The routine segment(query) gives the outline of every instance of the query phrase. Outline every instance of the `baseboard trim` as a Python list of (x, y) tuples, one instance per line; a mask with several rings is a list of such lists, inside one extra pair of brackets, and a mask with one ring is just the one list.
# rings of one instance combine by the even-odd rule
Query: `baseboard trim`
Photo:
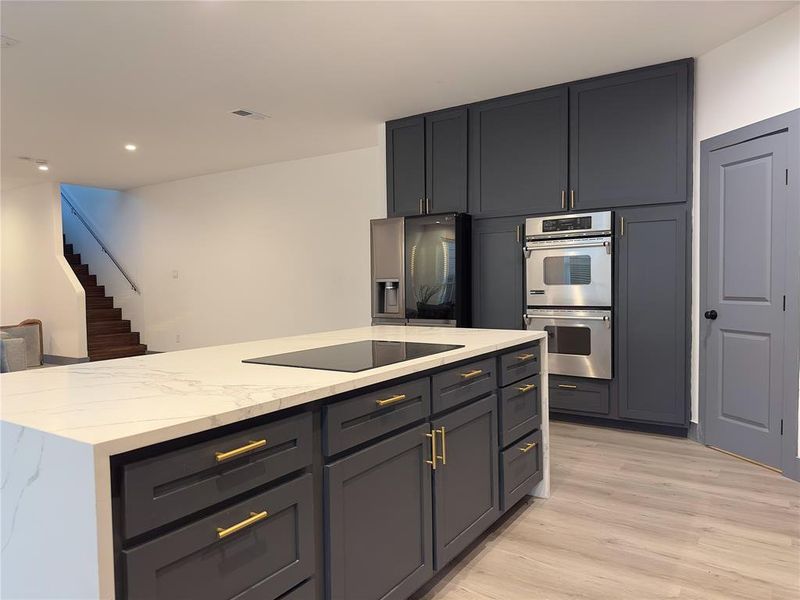
[(79, 364), (89, 362), (89, 356), (80, 358), (55, 355), (50, 355), (46, 354), (43, 356), (45, 364), (64, 365)]
[(147, 350), (145, 354), (148, 355), (155, 354), (159, 354), (164, 352), (162, 351)]
[(594, 417), (557, 412), (550, 410), (550, 419), (554, 421), (562, 421), (627, 430), (666, 435), (685, 438), (687, 437), (687, 428), (683, 427), (638, 422), (624, 421), (599, 417)]

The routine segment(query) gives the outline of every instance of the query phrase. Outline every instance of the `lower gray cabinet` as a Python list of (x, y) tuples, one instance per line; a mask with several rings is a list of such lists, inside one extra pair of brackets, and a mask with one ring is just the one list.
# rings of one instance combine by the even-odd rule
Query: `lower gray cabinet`
[(404, 600), (432, 576), (433, 571), (431, 467), (426, 461), (430, 460), (430, 425), (423, 424), (337, 461), (325, 467), (328, 594), (328, 600)]
[(688, 425), (686, 380), (687, 366), (686, 344), (689, 319), (686, 308), (687, 255), (686, 206), (682, 204), (620, 210), (616, 211), (617, 227), (617, 310), (616, 327), (618, 405), (620, 418), (668, 424)]
[(497, 396), (493, 394), (435, 420), (431, 423), (441, 445), (437, 449), (437, 453), (441, 458), (434, 472), (435, 508), (435, 549), (437, 569), (446, 564), (478, 537), (499, 515), (498, 437), (497, 416)]
[(243, 501), (141, 545), (123, 551), (127, 600), (264, 600), (277, 598), (313, 574), (315, 545), (312, 474), (308, 474)]
[(607, 380), (549, 375), (549, 399), (550, 409), (601, 415), (610, 415), (609, 384)]

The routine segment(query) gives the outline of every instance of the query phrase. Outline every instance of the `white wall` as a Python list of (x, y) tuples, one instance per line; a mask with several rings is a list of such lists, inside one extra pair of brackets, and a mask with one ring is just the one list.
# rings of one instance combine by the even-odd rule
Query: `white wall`
[(700, 141), (714, 136), (800, 107), (800, 6), (795, 8), (698, 57), (696, 62), (695, 95), (694, 184), (693, 226), (692, 289), (694, 307), (692, 341), (692, 420), (697, 423), (699, 412), (699, 331), (700, 313), (703, 309), (699, 304), (700, 227), (699, 216), (700, 163), (699, 158)]
[(83, 359), (87, 356), (84, 290), (63, 256), (60, 195), (58, 183), (43, 183), (3, 192), (0, 204), (0, 320), (3, 325), (14, 324), (27, 318), (39, 319), (43, 322), (44, 354)]
[(385, 215), (378, 146), (359, 150), (220, 173), (138, 188), (121, 193), (66, 188), (120, 263), (127, 269), (142, 293), (136, 295), (85, 238), (78, 249), (95, 271), (104, 273), (98, 281), (106, 286), (151, 350), (164, 351), (364, 325), (370, 323), (369, 267), (369, 219)]

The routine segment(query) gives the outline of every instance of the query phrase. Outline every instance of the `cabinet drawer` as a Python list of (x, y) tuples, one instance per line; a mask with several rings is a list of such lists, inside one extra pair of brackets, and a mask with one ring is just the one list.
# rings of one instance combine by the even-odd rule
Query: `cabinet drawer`
[(512, 506), (530, 492), (537, 483), (543, 479), (543, 459), (541, 443), (542, 437), (541, 431), (537, 431), (521, 440), (502, 452), (502, 472), (501, 487), (503, 491), (502, 496), (502, 510), (506, 510)]
[(431, 411), (429, 378), (423, 378), (330, 404), (323, 408), (326, 456), (330, 456), (410, 424), (427, 418)]
[(282, 596), (277, 600), (316, 600), (315, 589), (315, 583), (312, 578), (301, 585)]
[(540, 369), (540, 348), (538, 342), (518, 350), (505, 354), (500, 357), (499, 378), (501, 386), (509, 385), (523, 379), (539, 373)]
[(471, 400), (495, 390), (497, 386), (496, 369), (496, 358), (491, 358), (471, 363), (432, 376), (433, 410), (435, 414)]
[(551, 375), (549, 379), (549, 398), (550, 408), (555, 409), (601, 414), (609, 414), (609, 382), (605, 380), (598, 380), (560, 377)]
[(219, 600), (235, 598), (239, 600), (270, 600), (278, 597), (313, 574), (315, 549), (312, 474), (307, 474), (299, 478), (257, 495), (156, 539), (123, 552), (127, 600)]
[(540, 427), (541, 421), (540, 375), (537, 374), (500, 390), (500, 434), (501, 446), (505, 446)]
[(125, 465), (123, 469), (122, 486), (124, 536), (130, 538), (250, 490), (310, 464), (312, 441), (312, 418), (310, 412), (250, 428), (239, 432)]

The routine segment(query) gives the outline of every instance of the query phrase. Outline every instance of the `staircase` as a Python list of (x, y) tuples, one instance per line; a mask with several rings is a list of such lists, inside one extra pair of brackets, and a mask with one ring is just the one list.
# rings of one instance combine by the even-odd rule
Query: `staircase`
[(104, 286), (98, 285), (96, 275), (90, 274), (88, 264), (81, 264), (81, 255), (73, 253), (73, 246), (64, 240), (64, 255), (85, 290), (86, 305), (88, 352), (90, 361), (95, 361), (142, 355), (146, 353), (147, 346), (140, 343), (140, 336), (138, 332), (132, 332), (130, 321), (122, 319), (122, 310), (114, 307), (114, 298), (106, 295)]

